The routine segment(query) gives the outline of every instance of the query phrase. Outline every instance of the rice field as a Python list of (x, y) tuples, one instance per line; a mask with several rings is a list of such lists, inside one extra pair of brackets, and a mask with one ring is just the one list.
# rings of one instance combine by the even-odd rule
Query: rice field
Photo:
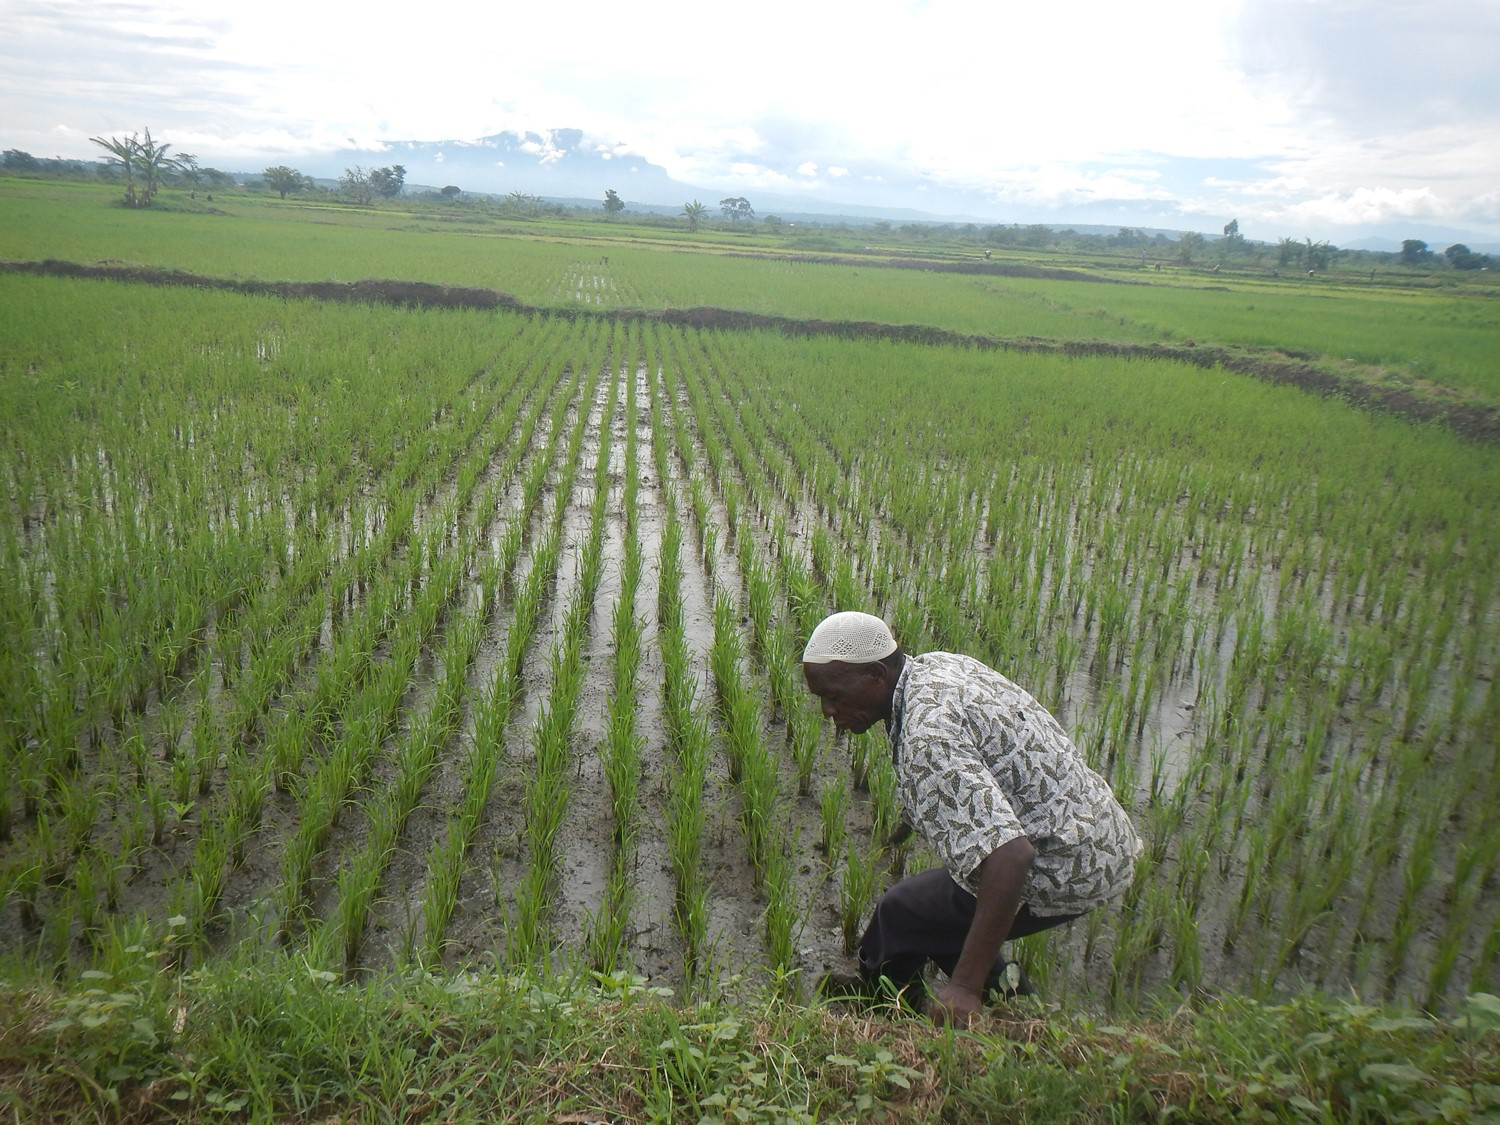
[(889, 843), (898, 818), (887, 749), (879, 732), (835, 742), (800, 680), (801, 642), (824, 612), (855, 607), (886, 616), (907, 648), (964, 651), (992, 663), (1047, 702), (1121, 796), (1148, 845), (1127, 898), (1019, 951), (1048, 993), (1127, 1003), (1150, 991), (1276, 993), (1308, 987), (1452, 1009), (1467, 991), (1496, 989), (1500, 615), (1500, 452), (1227, 372), (1159, 359), (1038, 355), (887, 341), (689, 328), (587, 313), (665, 297), (647, 268), (613, 252), (608, 270), (574, 253), (514, 265), (571, 315), (397, 309), (0, 274), (0, 465), (8, 499), (0, 520), (0, 946), (43, 967), (110, 964), (143, 944), (190, 965), (232, 950), (293, 948), (317, 971), (348, 975), (388, 966), (551, 965), (644, 976), (690, 993), (745, 978), (795, 995), (846, 957), (873, 900), (890, 880), (930, 862), (917, 845)]

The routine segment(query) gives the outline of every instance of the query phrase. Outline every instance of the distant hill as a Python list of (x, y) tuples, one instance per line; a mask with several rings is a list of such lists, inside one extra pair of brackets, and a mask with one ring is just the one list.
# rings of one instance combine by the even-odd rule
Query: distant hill
[(504, 195), (515, 192), (552, 198), (575, 197), (602, 200), (606, 188), (613, 188), (624, 198), (662, 202), (678, 199), (677, 207), (696, 197), (709, 204), (701, 189), (675, 182), (662, 168), (630, 152), (624, 145), (609, 145), (587, 139), (579, 129), (557, 129), (542, 133), (500, 133), (470, 141), (392, 141), (382, 150), (343, 149), (318, 160), (305, 160), (302, 170), (310, 174), (336, 177), (355, 163), (366, 167), (399, 164), (405, 168), (407, 183), (453, 184), (466, 191)]
[[(337, 179), (347, 167), (403, 165), (408, 185), (457, 186), (467, 192), (503, 196), (517, 192), (554, 201), (602, 201), (606, 189), (614, 189), (633, 212), (676, 214), (687, 201), (700, 200), (716, 215), (721, 197), (745, 196), (760, 216), (774, 214), (789, 222), (837, 222), (856, 225), (878, 221), (1038, 225), (1084, 233), (1112, 233), (1123, 226), (1176, 239), (1196, 218), (1167, 208), (1102, 198), (1064, 208), (1019, 208), (1003, 217), (995, 214), (995, 201), (975, 191), (919, 194), (933, 205), (929, 211), (905, 205), (920, 182), (886, 184), (880, 189), (886, 202), (855, 203), (818, 194), (784, 194), (758, 191), (748, 186), (707, 186), (684, 183), (633, 150), (627, 142), (593, 139), (577, 128), (561, 128), (538, 132), (502, 132), (472, 140), (392, 141), (375, 148), (347, 148), (300, 159), (298, 169), (318, 179)], [(1384, 223), (1349, 232), (1349, 240), (1331, 239), (1340, 248), (1397, 252), (1404, 238), (1421, 238), (1435, 251), (1460, 242), (1481, 253), (1500, 252), (1492, 235), (1420, 224)], [(1219, 236), (1217, 225), (1200, 229), (1212, 240)]]

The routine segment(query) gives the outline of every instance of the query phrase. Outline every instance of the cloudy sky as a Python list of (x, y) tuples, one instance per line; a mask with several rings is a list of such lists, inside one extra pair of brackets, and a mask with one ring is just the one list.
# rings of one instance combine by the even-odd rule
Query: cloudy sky
[(226, 171), (315, 162), (317, 154), (397, 140), (464, 140), (504, 132), (573, 128), (707, 190), (898, 206), (1003, 221), (1153, 225), (1217, 232), (1232, 217), (1251, 237), (1310, 236), (1344, 244), (1376, 230), (1444, 228), (1500, 239), (1500, 4), (1490, 0), (1074, 0), (1012, 4), (987, 0), (864, 0), (860, 5), (779, 0), (750, 4), (575, 2), (546, 4), (362, 4), (270, 0), (0, 0), (0, 145), (41, 155), (100, 156), (87, 137), (141, 129)]

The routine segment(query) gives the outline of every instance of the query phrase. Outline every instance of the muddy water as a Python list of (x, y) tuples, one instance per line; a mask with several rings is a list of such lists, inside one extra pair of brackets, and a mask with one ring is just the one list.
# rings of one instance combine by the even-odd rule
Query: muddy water
[[(505, 750), (459, 888), (457, 907), (445, 935), (447, 957), (455, 964), (504, 959), (505, 929), (514, 912), (514, 887), (518, 885), (528, 864), (523, 813), (527, 775), (532, 759), (531, 732), (546, 703), (550, 687), (547, 670), (550, 654), (560, 639), (562, 620), (578, 583), (577, 554), (587, 530), (590, 460), (588, 426), (593, 425), (592, 452), (597, 453), (597, 419), (604, 389), (602, 380), (585, 421), (584, 451), (570, 492), (563, 502), (563, 545), (557, 574), (540, 613), (536, 632), (523, 660), (521, 694), (503, 734)], [(558, 498), (551, 487), (543, 489), (529, 539), (533, 550), (523, 556), (513, 585), (518, 590), (529, 578), (535, 550), (544, 539)], [(567, 444), (566, 435), (577, 420), (582, 403), (573, 402), (563, 418), (550, 478), (555, 486)], [(495, 641), (487, 648), (491, 670), (507, 648), (504, 630), (496, 630)]]
[(659, 557), (663, 520), (662, 491), (649, 455), (651, 446), (649, 388), (643, 367), (632, 373), (636, 383), (636, 417), (627, 421), (635, 429), (638, 481), (636, 525), (644, 562), (633, 611), (642, 626), (642, 659), (636, 683), (636, 730), (642, 738), (640, 804), (631, 887), (633, 897), (631, 931), (626, 935), (635, 971), (671, 987), (681, 988), (682, 945), (672, 921), (676, 890), (665, 833), (672, 758), (667, 742), (661, 692), (665, 677), (656, 618), (659, 569), (650, 562)]
[[(591, 627), (585, 650), (585, 668), (571, 740), (573, 762), (568, 806), (559, 834), (559, 857), (556, 899), (553, 908), (553, 927), (561, 942), (577, 946), (585, 943), (603, 909), (606, 887), (614, 858), (614, 821), (610, 789), (604, 770), (607, 711), (613, 679), (613, 656), (609, 633), (613, 608), (620, 595), (620, 574), (624, 556), (624, 529), (621, 482), (624, 458), (624, 392), (619, 390), (613, 416), (592, 421), (584, 443), (584, 465), (592, 471), (601, 447), (601, 432), (607, 426), (610, 438), (608, 491), (603, 540), (603, 575), (590, 612)], [(575, 514), (580, 524), (564, 532), (570, 540), (576, 537), (580, 547), (590, 533), (588, 507)], [(586, 504), (594, 503), (592, 484), (587, 491)], [(618, 388), (621, 372), (610, 373)]]

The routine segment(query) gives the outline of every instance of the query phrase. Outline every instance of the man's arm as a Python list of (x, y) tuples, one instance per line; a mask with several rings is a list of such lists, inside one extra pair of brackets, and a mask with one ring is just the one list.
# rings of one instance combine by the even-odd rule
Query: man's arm
[(933, 1006), (932, 1019), (939, 1027), (948, 1022), (962, 1026), (982, 1005), (982, 990), (1001, 946), (1008, 935), (1021, 904), (1027, 874), (1037, 853), (1027, 837), (1019, 836), (998, 847), (983, 860), (976, 872), (976, 911), (953, 974)]

